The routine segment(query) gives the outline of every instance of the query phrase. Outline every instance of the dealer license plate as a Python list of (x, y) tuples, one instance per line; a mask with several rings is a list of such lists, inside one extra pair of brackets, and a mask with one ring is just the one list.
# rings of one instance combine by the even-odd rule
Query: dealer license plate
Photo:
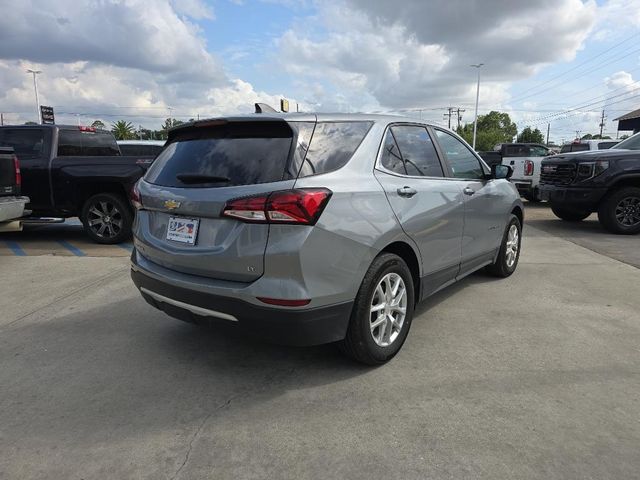
[(167, 230), (167, 240), (193, 245), (195, 244), (199, 223), (199, 219), (176, 217), (170, 217)]

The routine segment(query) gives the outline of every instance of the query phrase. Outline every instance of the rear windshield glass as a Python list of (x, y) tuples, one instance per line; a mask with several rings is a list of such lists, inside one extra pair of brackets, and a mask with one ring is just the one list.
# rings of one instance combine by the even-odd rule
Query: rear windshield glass
[(581, 151), (585, 151), (589, 150), (589, 145), (587, 144), (578, 143), (576, 144), (571, 144), (563, 145), (561, 148), (561, 153), (577, 152)]
[(530, 156), (530, 147), (526, 145), (512, 145), (504, 147), (504, 157), (525, 157)]
[(44, 141), (44, 132), (40, 129), (6, 129), (0, 129), (0, 146), (13, 147), (15, 153), (19, 159), (29, 159), (38, 158), (43, 155)]
[(201, 187), (246, 185), (279, 181), (284, 177), (293, 137), (293, 131), (286, 122), (273, 122), (269, 121), (222, 124), (214, 127), (201, 127), (178, 132), (157, 158), (146, 174), (145, 180), (154, 184), (175, 187)]
[(57, 156), (119, 156), (120, 152), (114, 136), (106, 132), (95, 132), (75, 130), (60, 130), (58, 137), (58, 147)]
[(609, 149), (611, 148), (619, 142), (611, 141), (613, 142), (602, 142), (598, 143), (598, 149)]
[(640, 150), (640, 134), (636, 134), (624, 140), (617, 144), (616, 143), (616, 148), (621, 149), (636, 150)]

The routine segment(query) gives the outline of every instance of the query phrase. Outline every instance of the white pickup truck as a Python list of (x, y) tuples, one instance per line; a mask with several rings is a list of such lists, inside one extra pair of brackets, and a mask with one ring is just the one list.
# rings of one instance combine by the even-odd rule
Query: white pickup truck
[(0, 147), (0, 232), (5, 231), (13, 231), (21, 229), (21, 224), (15, 220), (23, 216), (25, 211), (25, 206), (29, 201), (29, 197), (20, 196), (21, 176), (18, 160), (14, 153), (13, 147)]
[(515, 184), (521, 196), (532, 202), (536, 202), (541, 201), (538, 185), (540, 181), (541, 165), (543, 158), (553, 154), (548, 147), (540, 144), (528, 143), (508, 143), (496, 145), (493, 152), (480, 152), (481, 157), (489, 164), (498, 163), (509, 166), (513, 169), (513, 174), (510, 181)]

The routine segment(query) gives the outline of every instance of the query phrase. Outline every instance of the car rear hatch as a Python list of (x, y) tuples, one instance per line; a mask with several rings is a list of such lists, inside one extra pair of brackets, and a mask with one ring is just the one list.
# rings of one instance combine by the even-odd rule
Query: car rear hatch
[(17, 158), (14, 154), (14, 149), (10, 147), (0, 147), (0, 196), (17, 195), (20, 193), (20, 173)]
[(231, 281), (250, 282), (260, 277), (264, 269), (264, 256), (269, 234), (269, 225), (265, 223), (250, 223), (222, 214), (225, 207), (231, 200), (293, 188), (300, 164), (300, 155), (304, 156), (315, 122), (288, 122), (278, 118), (267, 118), (263, 120), (230, 119), (200, 122), (171, 131), (166, 147), (137, 186), (134, 196), (138, 195), (142, 207), (138, 212), (135, 230), (135, 247), (144, 257), (162, 266), (178, 272)]

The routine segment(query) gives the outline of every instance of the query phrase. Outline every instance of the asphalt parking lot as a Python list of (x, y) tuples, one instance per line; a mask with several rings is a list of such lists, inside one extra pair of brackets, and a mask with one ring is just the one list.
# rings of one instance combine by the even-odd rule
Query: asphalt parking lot
[(331, 347), (293, 348), (273, 346), (229, 332), (195, 327), (172, 319), (145, 304), (128, 277), (129, 247), (91, 245), (77, 225), (58, 225), (0, 237), (0, 478), (84, 479), (103, 478), (186, 479), (193, 478), (276, 479), (575, 478), (640, 478), (640, 237), (619, 237), (603, 232), (592, 217), (578, 226), (556, 221), (544, 205), (528, 205), (520, 267), (510, 279), (498, 280), (477, 273), (420, 305), (404, 350), (389, 364), (375, 369), (352, 364)]

